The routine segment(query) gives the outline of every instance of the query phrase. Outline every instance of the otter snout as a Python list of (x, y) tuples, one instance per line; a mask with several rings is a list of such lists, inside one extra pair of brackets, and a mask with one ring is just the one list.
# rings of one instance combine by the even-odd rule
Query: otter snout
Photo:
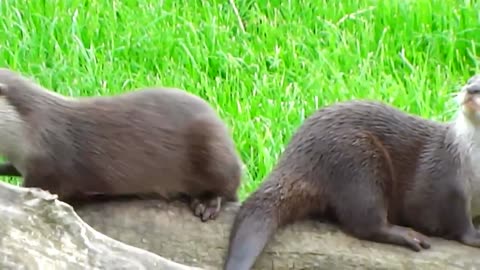
[(473, 87), (468, 87), (466, 90), (467, 94), (471, 95), (475, 95), (480, 93), (480, 85), (476, 85)]
[(480, 73), (479, 75), (475, 75), (470, 78), (467, 82), (461, 89), (457, 97), (458, 104), (459, 104), (464, 115), (473, 122), (480, 124)]
[[(467, 105), (465, 104), (471, 101), (475, 103), (477, 103), (474, 101), (480, 101), (479, 99), (480, 95), (480, 73), (479, 75), (475, 75), (468, 79), (467, 83), (462, 87), (460, 92), (459, 95), (459, 101), (461, 105)], [(478, 105), (479, 105), (480, 108), (480, 102)]]
[(465, 90), (466, 94), (471, 95), (479, 95), (480, 93), (480, 76), (475, 76), (475, 77), (470, 80), (475, 79), (476, 80), (471, 81), (471, 83), (469, 79), (469, 83), (465, 86)]

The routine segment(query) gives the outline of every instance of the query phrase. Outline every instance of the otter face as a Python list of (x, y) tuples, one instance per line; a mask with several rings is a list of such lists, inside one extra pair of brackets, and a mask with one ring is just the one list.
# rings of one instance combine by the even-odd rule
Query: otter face
[(480, 125), (480, 74), (472, 77), (467, 81), (466, 85), (464, 85), (457, 96), (457, 102), (461, 108), (464, 115), (470, 120), (474, 123)]
[(480, 144), (480, 74), (470, 78), (457, 95), (457, 101), (461, 109), (459, 116), (456, 120), (455, 126), (455, 130), (458, 136), (457, 138), (463, 143), (468, 146), (468, 152), (470, 157), (473, 174), (469, 177), (469, 191), (471, 198), (471, 212), (472, 218), (476, 216), (480, 216)]

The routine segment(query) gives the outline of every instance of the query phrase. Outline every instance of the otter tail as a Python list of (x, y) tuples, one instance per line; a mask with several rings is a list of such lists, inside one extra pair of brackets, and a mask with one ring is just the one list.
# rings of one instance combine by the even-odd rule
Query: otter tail
[(307, 217), (315, 207), (320, 207), (320, 205), (313, 205), (318, 199), (318, 194), (314, 197), (308, 196), (309, 191), (304, 189), (306, 186), (299, 183), (270, 181), (266, 180), (261, 187), (245, 200), (235, 217), (230, 234), (229, 245), (227, 254), (224, 266), (224, 270), (247, 270), (251, 269), (276, 230), (295, 221), (303, 219)]
[(226, 261), (224, 267), (225, 270), (248, 270), (252, 268), (257, 258), (263, 250), (278, 226), (277, 217), (272, 213), (272, 209), (268, 209), (265, 205), (255, 205), (250, 201), (246, 201), (241, 207), (235, 218), (233, 226), (230, 235), (228, 252)]

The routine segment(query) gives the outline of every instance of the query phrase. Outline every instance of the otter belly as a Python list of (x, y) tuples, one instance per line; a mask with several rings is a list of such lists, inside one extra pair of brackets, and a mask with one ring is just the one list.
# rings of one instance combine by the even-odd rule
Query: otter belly
[(473, 218), (479, 216), (480, 216), (480, 147), (472, 149), (472, 163), (473, 175), (470, 179), (471, 210), (471, 214)]

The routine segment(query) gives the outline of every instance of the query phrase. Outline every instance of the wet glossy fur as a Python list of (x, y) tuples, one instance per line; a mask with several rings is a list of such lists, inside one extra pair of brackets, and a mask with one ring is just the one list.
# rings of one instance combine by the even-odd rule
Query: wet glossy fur
[[(461, 113), (453, 123), (438, 123), (407, 114), (393, 107), (374, 101), (347, 101), (322, 108), (306, 119), (291, 139), (276, 166), (259, 188), (244, 201), (234, 221), (231, 232), (224, 270), (245, 270), (251, 268), (273, 234), (278, 228), (299, 220), (314, 217), (322, 217), (338, 223), (345, 232), (362, 239), (406, 246), (416, 251), (430, 247), (428, 238), (422, 234), (453, 239), (472, 246), (480, 247), (480, 233), (473, 228), (471, 216), (480, 213), (479, 175), (473, 171), (472, 162), (478, 167), (480, 148), (480, 135), (477, 127)], [(480, 88), (480, 80), (468, 82)], [(470, 200), (474, 197), (474, 204), (470, 213)]]
[(3, 175), (19, 173), (24, 177), (24, 186), (43, 188), (59, 195), (59, 199), (66, 200), (93, 194), (118, 195), (141, 194), (157, 194), (168, 199), (183, 194), (203, 200), (206, 204), (218, 197), (228, 200), (237, 200), (236, 192), (241, 179), (241, 163), (227, 128), (214, 111), (204, 100), (181, 90), (173, 89), (142, 89), (111, 97), (66, 98), (45, 89), (17, 73), (7, 69), (0, 69), (0, 154), (5, 155), (9, 162), (0, 166)]

